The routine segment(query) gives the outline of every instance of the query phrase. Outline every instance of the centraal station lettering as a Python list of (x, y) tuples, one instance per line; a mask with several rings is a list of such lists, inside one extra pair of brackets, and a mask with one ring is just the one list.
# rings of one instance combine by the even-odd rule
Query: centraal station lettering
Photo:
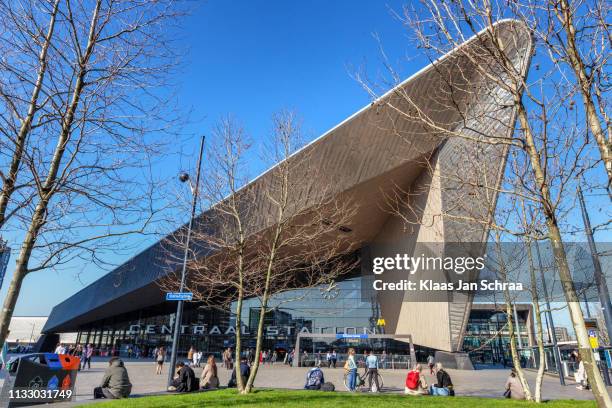
[[(311, 331), (307, 326), (298, 327), (286, 325), (288, 326), (269, 326), (265, 327), (265, 332), (267, 336), (292, 336), (296, 334), (371, 334), (375, 334), (375, 330), (365, 327), (318, 327)], [(223, 331), (218, 325), (207, 326), (209, 325), (181, 325), (181, 334), (202, 335), (200, 336), (213, 335), (232, 335), (236, 333), (235, 326), (230, 326)], [(145, 325), (133, 324), (125, 331), (131, 335), (172, 334), (173, 325), (157, 325), (149, 324)], [(251, 335), (248, 326), (242, 326), (241, 331), (243, 335)]]

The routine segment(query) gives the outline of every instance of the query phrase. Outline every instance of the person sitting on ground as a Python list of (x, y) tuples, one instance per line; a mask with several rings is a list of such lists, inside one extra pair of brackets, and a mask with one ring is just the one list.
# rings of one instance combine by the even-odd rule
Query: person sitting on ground
[[(246, 357), (242, 357), (240, 363), (240, 371), (242, 379), (242, 383), (245, 384), (247, 380), (250, 375), (250, 368), (248, 364), (248, 360)], [(230, 380), (228, 384), (228, 388), (232, 388), (237, 386), (236, 373), (236, 369), (234, 369), (231, 376)]]
[(215, 389), (219, 387), (219, 380), (217, 376), (217, 368), (215, 360), (214, 355), (209, 355), (205, 366), (202, 372), (200, 384), (203, 389)]
[(504, 395), (509, 398), (520, 400), (525, 400), (525, 395), (523, 387), (518, 378), (515, 369), (512, 369), (508, 378), (505, 385), (505, 391)]
[(428, 386), (424, 375), (422, 375), (422, 368), (421, 364), (417, 364), (412, 370), (408, 372), (405, 383), (405, 394), (412, 395), (424, 395), (428, 394)]
[(304, 389), (311, 390), (317, 390), (321, 389), (322, 384), (325, 382), (324, 377), (323, 370), (322, 372), (321, 368), (324, 364), (321, 362), (318, 366), (311, 368), (307, 373), (306, 377), (306, 381)]
[(109, 360), (109, 367), (106, 368), (100, 386), (94, 389), (94, 398), (97, 399), (101, 398), (114, 399), (126, 398), (129, 397), (132, 388), (127, 371), (122, 360), (118, 357), (114, 357)]
[(442, 363), (438, 362), (436, 365), (436, 376), (437, 384), (431, 385), (429, 391), (431, 395), (438, 396), (454, 396), (454, 388), (451, 379), (449, 375), (443, 368)]
[(198, 390), (199, 385), (194, 372), (193, 369), (181, 361), (176, 364), (176, 369), (178, 370), (174, 379), (171, 386), (168, 387), (168, 391), (183, 392), (190, 392)]

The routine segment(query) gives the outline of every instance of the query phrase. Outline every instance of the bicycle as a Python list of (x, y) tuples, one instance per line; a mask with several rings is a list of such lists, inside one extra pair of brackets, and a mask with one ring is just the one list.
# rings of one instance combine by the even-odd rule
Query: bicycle
[[(356, 387), (356, 391), (367, 392), (369, 388), (366, 383), (367, 375), (367, 370), (361, 375), (357, 371)], [(380, 373), (377, 370), (376, 376), (378, 380), (379, 387), (378, 391), (382, 390), (383, 386), (383, 379)], [(344, 372), (343, 381), (346, 389), (350, 391), (348, 384), (348, 372)], [(375, 385), (375, 381), (374, 377), (372, 381)]]

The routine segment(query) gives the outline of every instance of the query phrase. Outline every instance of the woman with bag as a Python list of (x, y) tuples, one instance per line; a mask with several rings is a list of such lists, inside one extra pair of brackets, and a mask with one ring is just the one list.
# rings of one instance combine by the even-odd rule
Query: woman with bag
[(347, 373), (347, 384), (349, 391), (354, 392), (356, 388), (357, 374), (357, 370), (358, 366), (355, 360), (355, 351), (353, 348), (349, 348), (348, 352), (348, 356), (344, 366), (344, 368)]

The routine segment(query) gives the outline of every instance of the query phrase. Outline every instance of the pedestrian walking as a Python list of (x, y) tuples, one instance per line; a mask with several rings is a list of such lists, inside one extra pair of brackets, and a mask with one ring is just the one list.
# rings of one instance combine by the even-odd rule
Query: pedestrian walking
[(93, 355), (93, 347), (91, 343), (86, 346), (86, 347), (83, 351), (82, 368), (84, 371), (86, 364), (88, 369), (91, 369), (91, 359)]
[(166, 354), (165, 348), (163, 347), (158, 347), (160, 348), (156, 348), (156, 353), (155, 357), (156, 361), (156, 372), (157, 376), (162, 374), (163, 365), (165, 360)]

